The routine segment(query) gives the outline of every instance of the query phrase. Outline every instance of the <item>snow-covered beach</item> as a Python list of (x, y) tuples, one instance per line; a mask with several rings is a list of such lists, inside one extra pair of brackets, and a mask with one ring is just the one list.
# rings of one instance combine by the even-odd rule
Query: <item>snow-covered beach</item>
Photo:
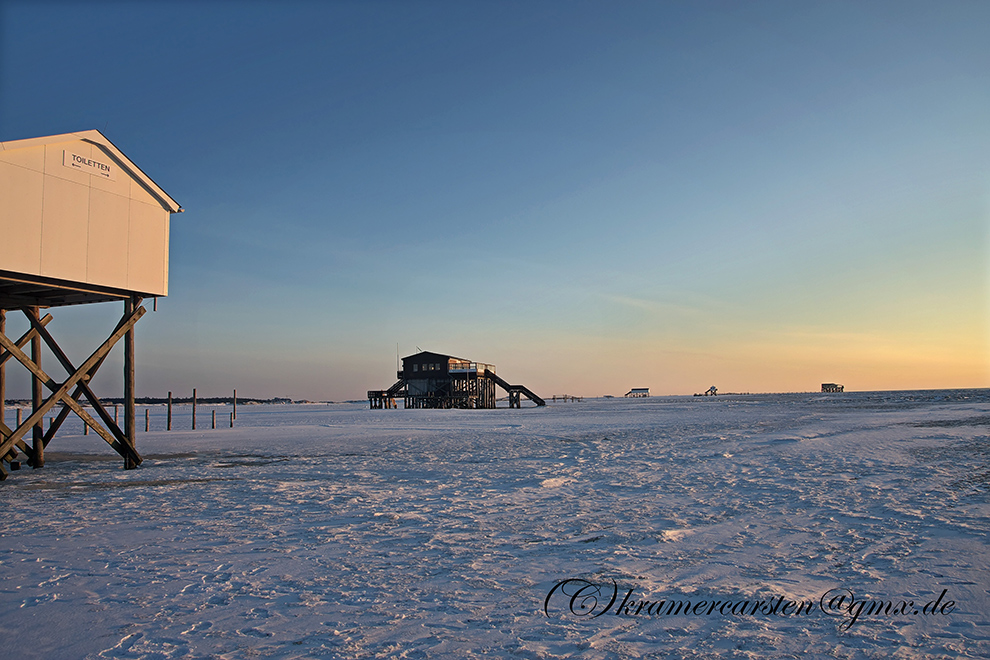
[[(200, 409), (200, 430), (164, 430), (164, 407), (152, 407), (152, 432), (138, 434), (143, 466), (124, 472), (115, 453), (73, 419), (50, 446), (44, 470), (21, 469), (0, 485), (0, 621), (6, 658), (327, 658), (582, 657), (869, 658), (990, 657), (990, 390), (942, 391), (588, 400), (517, 410), (368, 410), (366, 404), (241, 406), (235, 429), (226, 428), (229, 408), (218, 407), (218, 430), (209, 429), (209, 406)], [(176, 417), (175, 428), (188, 428), (187, 406)], [(666, 613), (671, 602), (691, 605), (678, 613)], [(799, 613), (783, 603), (812, 603)]]

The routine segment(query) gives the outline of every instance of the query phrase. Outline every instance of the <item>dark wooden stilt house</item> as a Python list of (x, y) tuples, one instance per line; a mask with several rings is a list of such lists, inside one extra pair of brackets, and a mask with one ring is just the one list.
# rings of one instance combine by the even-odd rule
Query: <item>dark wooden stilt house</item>
[(464, 408), (487, 409), (496, 408), (496, 386), (501, 388), (507, 393), (510, 407), (521, 408), (521, 397), (525, 396), (539, 406), (545, 405), (545, 401), (524, 386), (509, 384), (496, 374), (494, 365), (474, 362), (464, 359), (425, 351), (402, 359), (402, 369), (396, 374), (399, 380), (387, 390), (374, 390), (368, 392), (370, 407), (376, 409), (397, 407), (396, 398), (403, 398), (405, 408)]

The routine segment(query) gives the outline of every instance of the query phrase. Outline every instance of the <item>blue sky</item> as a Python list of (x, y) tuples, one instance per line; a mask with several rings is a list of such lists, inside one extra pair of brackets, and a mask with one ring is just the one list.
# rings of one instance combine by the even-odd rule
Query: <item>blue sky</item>
[[(393, 383), (396, 345), (403, 356), (424, 349), (495, 363), (503, 376), (545, 394), (621, 394), (633, 386), (671, 394), (705, 391), (806, 391), (832, 380), (857, 390), (990, 386), (988, 227), (990, 219), (990, 3), (441, 2), (4, 3), (0, 8), (0, 139), (9, 140), (97, 128), (187, 209), (172, 221), (170, 296), (139, 327), (138, 395), (157, 396), (168, 390), (340, 400)], [(58, 333), (85, 353), (118, 311), (97, 307), (56, 311)]]

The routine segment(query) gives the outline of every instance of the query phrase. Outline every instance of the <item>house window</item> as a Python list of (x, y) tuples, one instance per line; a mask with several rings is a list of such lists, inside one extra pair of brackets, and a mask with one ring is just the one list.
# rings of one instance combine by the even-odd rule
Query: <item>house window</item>
[(412, 370), (413, 372), (417, 372), (418, 370), (418, 364), (413, 364), (413, 368)]

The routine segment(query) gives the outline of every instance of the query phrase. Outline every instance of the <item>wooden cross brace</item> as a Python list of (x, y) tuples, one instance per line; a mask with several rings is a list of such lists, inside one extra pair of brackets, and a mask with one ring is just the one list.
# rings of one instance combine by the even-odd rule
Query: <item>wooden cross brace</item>
[[(70, 375), (63, 383), (57, 383), (21, 350), (20, 346), (0, 332), (0, 345), (4, 350), (0, 355), (2, 361), (12, 355), (47, 387), (52, 393), (22, 424), (12, 431), (0, 421), (0, 431), (2, 438), (0, 445), (0, 457), (6, 458), (15, 446), (23, 451), (28, 448), (21, 439), (27, 431), (43, 420), (45, 415), (57, 404), (62, 403), (74, 412), (120, 454), (126, 462), (135, 466), (141, 463), (142, 459), (132, 444), (103, 407), (87, 383), (101, 365), (115, 344), (131, 330), (135, 323), (147, 312), (143, 306), (135, 305), (136, 309), (123, 317), (110, 337), (76, 370), (44, 326), (47, 322), (36, 321), (28, 311), (24, 310), (33, 325), (32, 329), (23, 339), (29, 340), (36, 334), (43, 339)], [(107, 427), (103, 427), (78, 403), (78, 399), (84, 393)], [(63, 409), (59, 416), (59, 425), (66, 418), (68, 411)], [(0, 480), (6, 479), (7, 473), (0, 463)], [(46, 445), (54, 432), (50, 430), (44, 441)]]
[[(19, 338), (15, 343), (18, 348), (22, 348), (30, 342), (34, 337), (38, 335), (38, 331), (33, 327)], [(12, 434), (12, 430), (4, 424), (4, 420), (0, 417), (0, 441), (6, 440)], [(0, 368), (13, 356), (9, 351), (4, 350), (0, 352)], [(29, 456), (30, 452), (26, 444), (21, 440), (16, 440), (15, 446)], [(12, 448), (9, 452), (1, 458), (8, 461), (16, 458), (16, 449)], [(47, 325), (52, 319), (51, 314), (47, 314), (37, 322), (42, 326)], [(2, 465), (0, 465), (0, 470), (2, 470)]]

